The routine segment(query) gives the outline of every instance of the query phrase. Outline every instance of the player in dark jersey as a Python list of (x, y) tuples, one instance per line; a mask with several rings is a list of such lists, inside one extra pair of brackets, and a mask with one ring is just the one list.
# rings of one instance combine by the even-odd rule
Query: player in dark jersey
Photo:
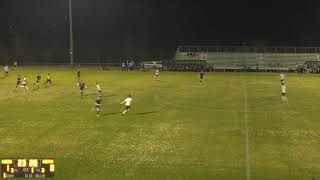
[(102, 95), (98, 95), (100, 96), (96, 99), (95, 104), (96, 111), (97, 115), (97, 117), (100, 117), (100, 110), (102, 99)]
[(47, 74), (47, 79), (45, 83), (44, 84), (50, 83), (51, 86), (52, 84), (51, 78), (52, 78), (50, 73)]
[(39, 89), (41, 77), (42, 76), (38, 73), (36, 76), (36, 82), (35, 83), (37, 87), (37, 89)]
[(20, 75), (18, 75), (16, 84), (16, 88), (18, 88), (18, 87), (21, 83), (21, 79)]
[(80, 89), (80, 93), (82, 97), (83, 96), (84, 90), (86, 87), (84, 82), (80, 81), (79, 85)]
[(80, 79), (80, 75), (81, 73), (79, 69), (77, 72), (77, 80), (79, 84)]
[(203, 70), (201, 70), (200, 75), (200, 82), (199, 80), (200, 84), (204, 81), (204, 76), (205, 74)]

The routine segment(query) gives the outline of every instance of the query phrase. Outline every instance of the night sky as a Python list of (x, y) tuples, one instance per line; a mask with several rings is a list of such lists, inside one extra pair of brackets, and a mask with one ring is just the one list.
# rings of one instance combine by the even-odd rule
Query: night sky
[[(169, 57), (173, 54), (175, 47), (179, 45), (237, 45), (245, 42), (252, 45), (277, 45), (320, 46), (320, 2), (314, 1), (301, 1), (297, 2), (285, 1), (239, 1), (169, 0), (73, 0), (73, 15), (76, 58), (85, 59), (94, 59), (98, 57), (116, 58), (121, 57), (150, 57), (154, 56)], [(11, 53), (22, 56), (45, 56), (63, 59), (68, 56), (68, 31), (67, 0), (1, 0), (0, 7), (0, 56), (4, 57)]]

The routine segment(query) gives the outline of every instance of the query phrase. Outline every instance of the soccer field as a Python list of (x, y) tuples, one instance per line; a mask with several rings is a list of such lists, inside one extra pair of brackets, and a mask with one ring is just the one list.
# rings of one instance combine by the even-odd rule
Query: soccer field
[[(81, 78), (88, 86), (82, 99), (76, 84), (76, 70), (66, 69), (26, 69), (11, 71), (8, 78), (0, 78), (0, 158), (55, 158), (56, 170), (54, 179), (59, 180), (124, 179), (167, 179), (178, 180), (182, 179), (265, 180), (308, 180), (320, 178), (320, 77), (316, 75), (287, 74), (287, 92), (288, 102), (281, 102), (279, 73), (206, 73), (204, 84), (199, 84), (199, 73), (191, 73), (161, 72), (159, 81), (153, 80), (154, 72), (123, 72), (117, 71), (81, 70)], [(53, 86), (48, 88), (41, 86), (39, 90), (33, 90), (36, 72), (41, 72), (43, 83), (47, 72), (52, 74)], [(99, 81), (103, 89), (101, 118), (97, 118), (93, 106), (96, 98), (95, 81)], [(28, 93), (22, 88), (15, 89), (17, 74), (28, 76), (29, 88)], [(132, 94), (133, 100), (130, 112), (125, 116), (120, 115), (124, 108), (120, 103), (128, 94)]]

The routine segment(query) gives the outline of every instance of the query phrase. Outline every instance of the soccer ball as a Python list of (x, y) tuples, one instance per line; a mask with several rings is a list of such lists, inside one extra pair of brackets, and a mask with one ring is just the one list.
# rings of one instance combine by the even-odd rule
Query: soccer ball
[(79, 86), (79, 82), (75, 85)]

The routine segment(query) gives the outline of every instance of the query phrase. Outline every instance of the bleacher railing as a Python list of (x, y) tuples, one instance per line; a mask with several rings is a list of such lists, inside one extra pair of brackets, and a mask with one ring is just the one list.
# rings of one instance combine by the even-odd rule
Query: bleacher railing
[(230, 53), (320, 53), (320, 47), (262, 47), (242, 46), (178, 46), (178, 52), (209, 52)]

